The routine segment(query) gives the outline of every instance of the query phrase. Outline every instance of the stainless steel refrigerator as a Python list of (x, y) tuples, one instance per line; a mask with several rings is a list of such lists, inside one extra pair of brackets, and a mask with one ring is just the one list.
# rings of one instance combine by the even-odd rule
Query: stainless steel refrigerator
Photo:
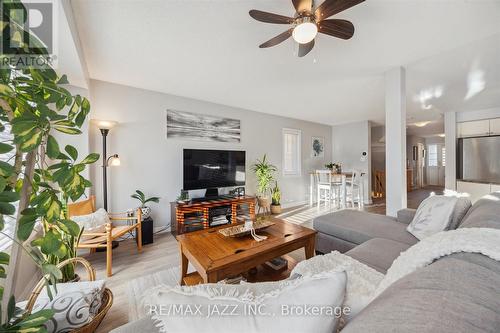
[(468, 181), (500, 184), (500, 136), (492, 136), (490, 137), (462, 138), (458, 140), (457, 169), (457, 173), (458, 179)]

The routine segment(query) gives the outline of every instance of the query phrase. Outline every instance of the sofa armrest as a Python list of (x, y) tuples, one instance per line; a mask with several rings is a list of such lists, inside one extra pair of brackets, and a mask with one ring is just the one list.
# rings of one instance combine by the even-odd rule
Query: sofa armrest
[(410, 224), (412, 221), (416, 213), (416, 211), (415, 209), (411, 209), (407, 208), (405, 209), (399, 210), (397, 213), (397, 221), (406, 224)]

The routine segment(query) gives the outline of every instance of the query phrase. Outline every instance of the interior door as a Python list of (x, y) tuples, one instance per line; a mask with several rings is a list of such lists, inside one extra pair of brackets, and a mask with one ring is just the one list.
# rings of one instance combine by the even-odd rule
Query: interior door
[(426, 169), (427, 177), (427, 184), (433, 186), (444, 186), (445, 182), (445, 173), (446, 153), (445, 149), (444, 144), (429, 144), (427, 148), (428, 153), (427, 156), (427, 171)]

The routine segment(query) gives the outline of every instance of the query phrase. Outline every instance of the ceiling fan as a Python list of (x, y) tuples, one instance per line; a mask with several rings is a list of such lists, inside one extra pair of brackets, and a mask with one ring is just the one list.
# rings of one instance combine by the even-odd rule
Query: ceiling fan
[(366, 0), (326, 0), (314, 10), (313, 5), (313, 0), (292, 0), (296, 13), (294, 18), (257, 10), (250, 10), (249, 15), (256, 20), (267, 23), (282, 24), (292, 24), (291, 28), (275, 37), (265, 42), (258, 47), (265, 48), (274, 46), (282, 42), (291, 37), (299, 44), (298, 56), (302, 57), (308, 54), (314, 46), (314, 40), (318, 32), (346, 40), (352, 37), (355, 29), (353, 25), (350, 21), (339, 19), (327, 19)]

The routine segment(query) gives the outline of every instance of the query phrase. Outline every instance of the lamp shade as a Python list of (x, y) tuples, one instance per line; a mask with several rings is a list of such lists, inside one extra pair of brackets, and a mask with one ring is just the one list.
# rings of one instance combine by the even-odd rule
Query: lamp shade
[(118, 154), (111, 155), (113, 156), (108, 157), (107, 162), (107, 166), (120, 166), (121, 164), (121, 162)]
[(100, 129), (110, 129), (117, 125), (118, 123), (117, 121), (109, 120), (103, 120), (93, 119), (93, 121), (97, 126)]

